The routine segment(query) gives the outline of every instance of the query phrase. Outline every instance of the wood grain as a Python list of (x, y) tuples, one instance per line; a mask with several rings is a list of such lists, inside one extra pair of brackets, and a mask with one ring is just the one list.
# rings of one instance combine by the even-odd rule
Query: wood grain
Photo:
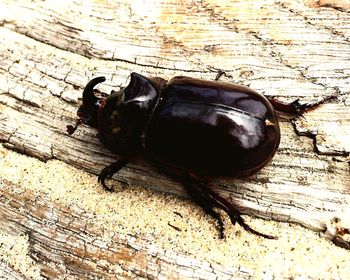
[[(31, 245), (32, 256), (39, 266), (44, 277), (50, 279), (63, 279), (67, 277), (74, 277), (74, 279), (157, 279), (168, 277), (175, 279), (194, 278), (211, 279), (218, 277), (225, 279), (236, 277), (247, 279), (252, 275), (243, 268), (233, 266), (229, 268), (220, 265), (199, 261), (188, 255), (160, 248), (153, 243), (151, 239), (146, 236), (125, 235), (118, 233), (106, 233), (98, 223), (98, 219), (91, 219), (91, 215), (78, 207), (71, 207), (50, 201), (43, 193), (39, 196), (31, 190), (24, 190), (19, 186), (5, 181), (6, 189), (2, 190), (0, 201), (1, 229), (10, 232), (15, 229), (17, 234), (28, 234)], [(4, 269), (3, 274), (8, 279), (23, 279), (21, 275), (15, 270), (2, 265), (0, 269)]]
[[(98, 88), (106, 93), (126, 85), (130, 73), (134, 71), (150, 76), (158, 75), (168, 79), (178, 74), (209, 79), (213, 79), (219, 69), (227, 72), (227, 80), (246, 85), (262, 93), (289, 101), (299, 98), (302, 103), (314, 101), (325, 96), (336, 95), (337, 99), (329, 102), (293, 121), (287, 116), (281, 115), (282, 141), (277, 154), (271, 163), (256, 175), (246, 179), (218, 178), (211, 187), (240, 205), (243, 212), (268, 219), (295, 222), (318, 231), (326, 231), (330, 240), (336, 236), (349, 245), (350, 237), (334, 229), (331, 222), (334, 217), (342, 218), (343, 224), (349, 223), (349, 216), (345, 215), (350, 207), (350, 58), (350, 11), (346, 1), (218, 1), (133, 1), (129, 3), (122, 1), (15, 1), (3, 0), (0, 4), (0, 139), (8, 147), (43, 160), (56, 158), (98, 175), (103, 167), (117, 158), (109, 153), (97, 140), (95, 131), (83, 126), (72, 136), (66, 136), (65, 125), (73, 123), (84, 85), (94, 76), (104, 75), (108, 80)], [(157, 169), (144, 162), (129, 163), (115, 178), (128, 184), (139, 184), (159, 190), (186, 196), (180, 184), (159, 173)]]

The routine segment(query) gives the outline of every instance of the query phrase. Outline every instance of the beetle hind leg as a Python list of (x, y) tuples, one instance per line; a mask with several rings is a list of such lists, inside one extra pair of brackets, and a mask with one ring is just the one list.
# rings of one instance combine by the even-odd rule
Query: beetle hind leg
[(98, 177), (98, 182), (102, 184), (103, 188), (109, 191), (113, 191), (113, 188), (109, 186), (106, 185), (105, 180), (106, 178), (110, 178), (121, 169), (126, 165), (127, 161), (126, 159), (122, 158), (104, 168), (103, 168)]
[(241, 216), (241, 212), (232, 204), (209, 188), (206, 183), (202, 182), (195, 178), (190, 176), (183, 182), (186, 188), (193, 201), (203, 208), (207, 214), (211, 215), (215, 219), (216, 219), (219, 225), (220, 234), (220, 238), (224, 238), (224, 227), (223, 222), (219, 214), (213, 210), (215, 208), (219, 208), (225, 211), (229, 217), (233, 225), (237, 223), (247, 231), (256, 235), (269, 239), (276, 239), (276, 237), (269, 235), (258, 232), (260, 231), (255, 230), (248, 225)]
[(246, 223), (242, 217), (242, 213), (232, 204), (222, 197), (220, 196), (208, 187), (207, 186), (208, 191), (210, 194), (216, 201), (220, 208), (224, 210), (228, 215), (233, 225), (237, 222), (237, 223), (247, 231), (253, 234), (269, 239), (278, 239), (274, 236), (268, 235), (260, 232), (252, 228)]
[(222, 239), (224, 238), (224, 225), (221, 217), (218, 212), (214, 211), (214, 207), (217, 207), (217, 204), (215, 200), (210, 196), (209, 196), (207, 192), (204, 184), (200, 182), (194, 181), (189, 178), (187, 178), (184, 183), (184, 185), (193, 201), (198, 205), (202, 207), (205, 212), (211, 216), (217, 221), (219, 228), (219, 238)]
[(268, 99), (275, 109), (275, 110), (294, 115), (301, 116), (305, 112), (309, 110), (312, 110), (316, 108), (320, 105), (325, 103), (330, 100), (337, 99), (338, 96), (334, 95), (330, 95), (313, 102), (309, 103), (301, 104), (298, 99), (290, 103), (286, 103), (282, 101), (278, 100), (274, 98), (268, 97)]

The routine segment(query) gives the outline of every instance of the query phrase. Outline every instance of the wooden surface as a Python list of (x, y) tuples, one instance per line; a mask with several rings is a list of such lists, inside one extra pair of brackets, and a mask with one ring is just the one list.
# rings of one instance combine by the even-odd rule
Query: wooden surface
[[(164, 278), (177, 279), (192, 278), (213, 279), (217, 277), (224, 279), (231, 279), (237, 277), (248, 280), (252, 273), (234, 264), (229, 268), (224, 266), (196, 260), (191, 256), (182, 253), (169, 250), (163, 250), (155, 245), (151, 237), (143, 235), (137, 236), (130, 234), (123, 234), (111, 232), (106, 236), (104, 227), (98, 226), (98, 219), (91, 219), (91, 213), (87, 213), (78, 207), (68, 207), (58, 203), (53, 203), (44, 196), (39, 196), (31, 191), (19, 191), (20, 187), (7, 182), (7, 189), (3, 191), (0, 200), (1, 229), (16, 228), (16, 234), (21, 233), (28, 235), (31, 246), (32, 256), (40, 268), (43, 275), (50, 279), (58, 279), (65, 276), (74, 277), (78, 279), (159, 279)], [(2, 274), (0, 265), (0, 276), (12, 275), (13, 279), (20, 279), (18, 271), (4, 266), (6, 272)], [(26, 211), (20, 209), (17, 205), (26, 205)]]
[[(65, 126), (74, 122), (83, 87), (93, 76), (104, 75), (108, 80), (98, 88), (107, 93), (127, 84), (129, 74), (134, 71), (147, 76), (160, 76), (168, 79), (176, 75), (185, 75), (213, 80), (218, 70), (225, 70), (228, 75), (227, 80), (246, 85), (259, 92), (290, 101), (300, 98), (302, 103), (335, 94), (338, 98), (295, 120), (281, 114), (281, 145), (272, 162), (256, 175), (246, 179), (219, 178), (213, 182), (212, 188), (241, 205), (243, 212), (268, 219), (298, 223), (318, 231), (326, 232), (327, 237), (349, 247), (350, 238), (346, 230), (349, 224), (350, 192), (350, 10), (348, 1), (273, 1), (134, 1), (130, 3), (125, 1), (13, 1), (1, 0), (0, 8), (0, 140), (8, 147), (43, 160), (58, 159), (96, 174), (107, 164), (116, 159), (97, 141), (96, 132), (84, 125), (72, 136), (67, 136)], [(146, 163), (129, 163), (115, 178), (128, 184), (137, 184), (167, 192), (186, 195), (179, 184), (158, 173), (156, 169)], [(333, 217), (341, 219), (334, 228)]]

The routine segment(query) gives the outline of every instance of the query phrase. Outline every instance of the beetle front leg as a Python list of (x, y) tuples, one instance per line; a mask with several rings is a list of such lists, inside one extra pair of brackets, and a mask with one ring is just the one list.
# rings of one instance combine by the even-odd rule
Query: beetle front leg
[(128, 161), (124, 158), (120, 158), (122, 159), (119, 159), (115, 162), (103, 168), (98, 177), (98, 182), (101, 183), (105, 190), (106, 189), (108, 191), (113, 191), (113, 188), (105, 184), (105, 180), (107, 177), (110, 178), (116, 173), (120, 170), (126, 165)]

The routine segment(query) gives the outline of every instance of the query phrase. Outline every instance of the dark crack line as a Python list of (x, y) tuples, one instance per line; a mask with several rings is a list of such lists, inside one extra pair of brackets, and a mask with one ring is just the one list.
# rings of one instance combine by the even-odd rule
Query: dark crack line
[(309, 138), (312, 139), (313, 142), (314, 152), (319, 155), (329, 156), (346, 157), (350, 155), (350, 152), (344, 151), (337, 151), (331, 152), (333, 151), (326, 152), (322, 152), (318, 149), (317, 144), (317, 138), (316, 140), (317, 133), (315, 133), (311, 131), (308, 129), (307, 131), (303, 132), (299, 131), (296, 122), (295, 118), (294, 120), (291, 121), (293, 128), (295, 132), (298, 136), (304, 136)]
[(334, 5), (329, 3), (325, 4), (321, 4), (320, 1), (321, 0), (319, 0), (316, 2), (319, 6), (320, 7), (321, 7), (333, 9), (340, 12), (345, 13), (349, 15), (350, 14), (349, 10), (348, 12), (347, 9), (341, 7), (335, 6)]
[[(350, 39), (348, 38), (340, 31), (335, 30), (334, 28), (329, 26), (323, 25), (319, 25), (311, 22), (309, 18), (306, 16), (300, 11), (298, 11), (292, 8), (289, 8), (286, 3), (282, 2), (277, 2), (278, 5), (282, 10), (287, 11), (295, 16), (297, 16), (301, 17), (306, 24), (311, 26), (313, 27), (317, 27), (318, 29), (322, 29), (321, 28), (325, 30), (331, 34), (339, 37), (347, 42), (350, 42)], [(337, 10), (339, 10), (330, 5), (328, 6)], [(325, 5), (321, 7), (326, 7), (326, 5)]]
[(336, 94), (340, 94), (340, 92), (339, 87), (336, 86), (330, 87), (320, 82), (318, 82), (316, 78), (310, 77), (306, 75), (304, 71), (307, 71), (307, 67), (301, 68), (303, 67), (294, 66), (288, 63), (281, 53), (274, 48), (275, 44), (274, 44), (273, 40), (267, 40), (262, 38), (258, 33), (254, 31), (250, 31), (249, 33), (253, 36), (271, 49), (271, 56), (275, 58), (276, 61), (280, 63), (284, 66), (292, 70), (297, 71), (300, 77), (306, 81), (318, 86), (319, 86), (323, 87), (325, 91), (326, 90), (330, 89), (334, 90)]
[(15, 135), (18, 130), (18, 128), (15, 128), (13, 132), (11, 132), (7, 140), (5, 140), (5, 143), (10, 143), (11, 145), (11, 138)]
[[(172, 68), (163, 66), (140, 63), (136, 62), (137, 58), (133, 61), (125, 59), (117, 58), (113, 56), (112, 58), (101, 57), (93, 55), (91, 51), (87, 50), (83, 52), (77, 52), (75, 53), (90, 59), (93, 58), (97, 59), (101, 61), (112, 61), (125, 63), (142, 67), (147, 67), (156, 69), (174, 71), (174, 70), (179, 71), (190, 73), (210, 73), (210, 71), (198, 70), (192, 69), (176, 68)], [(20, 29), (24, 27), (22, 26), (14, 25), (14, 30), (5, 26), (5, 28), (20, 34), (40, 43), (51, 46), (52, 47), (66, 52), (73, 53), (69, 49), (65, 49), (49, 41), (45, 40), (42, 38), (37, 38), (37, 37), (30, 34), (29, 30), (23, 31)], [(93, 48), (90, 49), (93, 50)]]
[[(249, 34), (259, 41), (264, 46), (270, 48), (270, 57), (274, 58), (277, 62), (290, 69), (294, 70), (298, 72), (301, 78), (302, 78), (306, 81), (311, 83), (315, 85), (322, 86), (325, 90), (329, 89), (333, 89), (337, 93), (339, 93), (339, 88), (335, 86), (336, 87), (329, 87), (324, 84), (320, 82), (317, 82), (315, 78), (307, 76), (304, 71), (308, 68), (302, 69), (300, 67), (291, 65), (287, 61), (280, 52), (276, 50), (275, 46), (280, 45), (285, 45), (271, 39), (265, 39), (260, 36), (258, 32), (251, 30), (243, 34)], [(215, 12), (213, 7), (209, 3), (205, 3), (205, 1), (201, 1), (202, 5), (206, 7), (209, 14), (209, 18), (217, 20), (219, 18), (218, 24), (234, 32), (241, 33), (238, 27), (236, 26), (231, 27), (230, 24), (234, 24), (237, 20), (230, 20)], [(277, 2), (282, 9), (286, 9), (285, 3)], [(208, 69), (221, 70), (215, 67), (208, 66)], [(287, 11), (291, 12), (294, 10), (290, 9)], [(294, 15), (303, 16), (298, 14), (294, 12), (296, 14)], [(343, 39), (346, 39), (346, 37), (342, 36)], [(229, 70), (225, 70), (223, 71), (229, 72)], [(350, 41), (349, 39), (345, 41)]]

